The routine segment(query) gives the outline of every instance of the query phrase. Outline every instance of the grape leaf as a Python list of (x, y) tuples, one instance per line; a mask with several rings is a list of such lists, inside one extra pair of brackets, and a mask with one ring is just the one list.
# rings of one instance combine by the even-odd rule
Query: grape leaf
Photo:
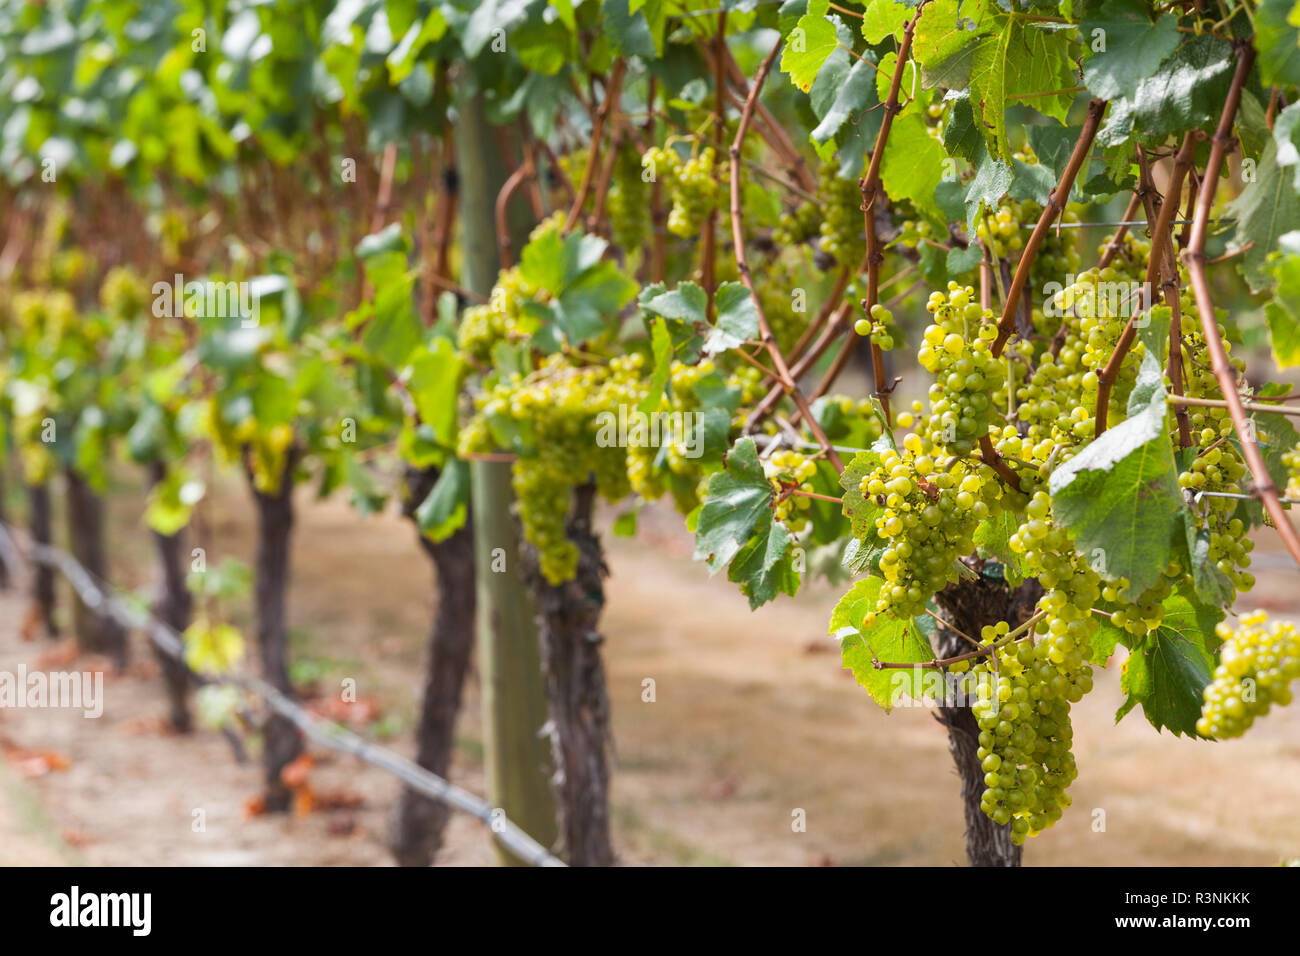
[(789, 75), (793, 83), (804, 92), (808, 92), (825, 62), (838, 47), (836, 25), (839, 19), (826, 16), (829, 5), (828, 0), (810, 0), (807, 13), (800, 18), (788, 37), (781, 57), (781, 70)]
[(864, 616), (877, 607), (879, 592), (884, 583), (881, 579), (873, 577), (857, 581), (832, 610), (828, 633), (840, 639), (843, 665), (887, 713), (903, 694), (917, 701), (924, 695), (923, 679), (926, 671), (922, 668), (896, 668), (876, 669), (874, 660), (892, 663), (922, 663), (934, 660), (933, 650), (915, 621), (898, 621), (882, 613), (873, 627), (864, 631)]
[(912, 55), (928, 70), (936, 69), (971, 46), (983, 30), (984, 18), (987, 0), (932, 0), (924, 9), (915, 31)]
[(702, 347), (704, 353), (710, 355), (739, 346), (756, 337), (759, 330), (758, 311), (750, 291), (743, 284), (736, 282), (725, 282), (718, 286), (714, 300), (717, 317), (716, 324), (710, 328)]
[(822, 70), (813, 86), (810, 104), (820, 121), (811, 133), (811, 140), (821, 146), (836, 137), (845, 123), (851, 119), (856, 123), (865, 122), (870, 109), (877, 105), (874, 77), (876, 70), (874, 63), (854, 59), (850, 67), (847, 51), (835, 51), (843, 54), (842, 61), (831, 68), (831, 62)]
[(840, 477), (840, 483), (845, 491), (843, 498), (843, 510), (850, 520), (852, 535), (861, 540), (874, 531), (875, 514), (879, 510), (874, 499), (864, 496), (860, 486), (864, 477), (879, 465), (879, 455), (873, 451), (862, 451), (855, 454)]
[(967, 233), (973, 236), (975, 231), (975, 222), (983, 206), (996, 207), (1013, 183), (1013, 168), (991, 157), (986, 152), (982, 161), (978, 167), (965, 196), (967, 215)]
[(1208, 529), (1198, 529), (1194, 514), (1189, 510), (1183, 510), (1181, 528), (1176, 529), (1174, 550), (1179, 553), (1192, 574), (1194, 590), (1198, 598), (1208, 604), (1222, 606), (1230, 604), (1235, 593), (1231, 582), (1210, 557), (1211, 533)]
[(901, 42), (905, 26), (914, 14), (913, 10), (896, 0), (868, 0), (864, 9), (861, 30), (863, 36), (869, 44), (875, 45), (880, 43), (890, 36)]
[(963, 158), (977, 167), (987, 151), (981, 134), (975, 123), (968, 91), (963, 90), (958, 93), (950, 93), (947, 98), (953, 101), (948, 120), (942, 131), (943, 144), (946, 151), (950, 156)]
[[(1150, 6), (1138, 0), (1107, 0), (1095, 16), (1083, 19), (1081, 27), (1085, 42), (1093, 52), (1084, 60), (1083, 73), (1084, 83), (1093, 95), (1107, 100), (1136, 96), (1138, 87), (1149, 71), (1151, 64), (1160, 64), (1179, 44), (1178, 20), (1176, 16), (1163, 16), (1153, 23), (1150, 18)], [(1096, 50), (1100, 40), (1105, 49)]]
[(1211, 679), (1214, 666), (1214, 652), (1220, 643), (1213, 629), (1224, 616), (1218, 609), (1195, 603), (1180, 593), (1166, 599), (1164, 621), (1126, 661), (1121, 675), (1121, 688), (1128, 696), (1115, 715), (1117, 722), (1139, 703), (1149, 722), (1158, 730), (1167, 728), (1177, 735), (1198, 736), (1195, 725), (1200, 716), (1204, 689)]
[(1128, 418), (1087, 445), (1073, 458), (1053, 471), (1050, 481), (1054, 517), (1072, 534), (1076, 548), (1086, 557), (1101, 555), (1108, 577), (1128, 577), (1133, 593), (1139, 593), (1158, 581), (1169, 559), (1174, 524), (1182, 505), (1166, 419), (1166, 399), (1159, 362), (1148, 353), (1144, 358), (1133, 393), (1146, 397), (1146, 403), (1136, 409), (1131, 402)]
[(930, 135), (925, 121), (919, 113), (897, 117), (893, 124), (881, 168), (881, 180), (887, 194), (894, 201), (908, 199), (919, 209), (938, 219), (943, 218), (935, 199), (935, 192), (943, 177), (946, 157), (942, 144)]
[(1300, 32), (1290, 16), (1296, 6), (1294, 0), (1260, 0), (1255, 15), (1255, 46), (1259, 54), (1260, 80), (1265, 87), (1290, 85), (1300, 83)]
[(772, 488), (757, 457), (756, 447), (752, 439), (745, 438), (738, 441), (726, 458), (725, 470), (710, 477), (706, 496), (698, 517), (694, 558), (706, 561), (710, 571), (715, 572), (731, 562), (746, 544), (766, 513), (770, 523)]
[(1294, 173), (1296, 189), (1300, 189), (1300, 102), (1284, 108), (1277, 116), (1272, 134), (1276, 147), (1276, 160), (1279, 166), (1290, 168), (1295, 166)]
[(416, 509), (415, 516), (420, 533), (434, 542), (443, 541), (465, 525), (467, 519), (470, 484), (469, 465), (461, 459), (451, 458), (446, 463), (426, 498)]
[(650, 383), (645, 397), (638, 406), (638, 410), (648, 415), (658, 409), (670, 376), (673, 348), (665, 320), (660, 317), (656, 317), (650, 322), (652, 355), (654, 362)]
[(1286, 369), (1300, 365), (1300, 310), (1300, 255), (1287, 255), (1272, 264), (1272, 274), (1277, 284), (1274, 297), (1264, 305), (1270, 341), (1279, 368)]
[(1188, 39), (1163, 61), (1155, 73), (1142, 79), (1135, 94), (1112, 101), (1111, 115), (1098, 137), (1101, 146), (1119, 145), (1136, 130), (1145, 141), (1158, 141), (1168, 135), (1217, 120), (1226, 97), (1235, 63), (1232, 47), (1227, 41), (1205, 34)]
[(649, 59), (656, 57), (662, 41), (662, 23), (658, 24), (658, 30), (653, 29), (649, 18), (651, 11), (647, 9), (633, 9), (628, 0), (604, 0), (602, 7), (604, 27), (614, 49), (623, 56), (638, 56)]
[(1110, 623), (1110, 619), (1102, 617), (1099, 621), (1099, 625), (1090, 638), (1088, 652), (1086, 656), (1089, 662), (1097, 666), (1106, 666), (1118, 645), (1127, 644), (1127, 633)]
[(1276, 142), (1268, 142), (1256, 170), (1256, 181), (1245, 186), (1239, 196), (1227, 205), (1226, 213), (1237, 219), (1236, 229), (1227, 249), (1232, 252), (1253, 243), (1238, 259), (1238, 268), (1253, 292), (1259, 292), (1270, 285), (1271, 279), (1267, 265), (1268, 256), (1276, 249), (1283, 234), (1300, 229), (1300, 196), (1296, 191), (1290, 171), (1278, 164)]
[(979, 41), (974, 50), (970, 80), (972, 109), (985, 137), (990, 154), (1006, 162), (1012, 159), (1006, 124), (1006, 105), (1020, 96), (1033, 95), (1032, 104), (1036, 110), (1063, 121), (1073, 100), (1073, 93), (1061, 92), (1048, 96), (1041, 94), (1070, 89), (1075, 84), (1068, 55), (1069, 41), (1067, 34), (1027, 28), (1019, 18), (998, 16), (990, 22), (998, 27), (995, 32)]
[(429, 345), (418, 348), (411, 356), (411, 373), (407, 386), (421, 421), (432, 428), (437, 441), (445, 447), (455, 447), (457, 439), (458, 401), (462, 363), (457, 349), (447, 339), (435, 339)]
[(1008, 538), (1018, 530), (1020, 520), (1014, 512), (1002, 511), (981, 522), (977, 528), (972, 539), (976, 545), (1003, 565), (1005, 578), (1014, 588), (1026, 578), (1023, 557), (1011, 549)]
[(760, 515), (749, 539), (732, 560), (728, 569), (728, 580), (741, 585), (741, 592), (749, 598), (750, 610), (755, 609), (782, 593), (792, 596), (798, 591), (799, 576), (792, 563), (790, 532), (784, 525), (773, 520), (771, 511), (766, 511)]

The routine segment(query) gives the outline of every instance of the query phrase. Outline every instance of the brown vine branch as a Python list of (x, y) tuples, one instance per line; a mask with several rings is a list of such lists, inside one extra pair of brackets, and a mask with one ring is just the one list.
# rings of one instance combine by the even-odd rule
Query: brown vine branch
[[(713, 140), (717, 153), (722, 151), (727, 95), (723, 55), (726, 50), (725, 31), (728, 14), (724, 11), (719, 14), (713, 54), (714, 65), (715, 101), (713, 115)], [(718, 208), (713, 204), (706, 217), (702, 233), (701, 280), (707, 296), (707, 314), (712, 320), (715, 308)], [(732, 161), (734, 166), (739, 157)]]
[(1075, 179), (1090, 150), (1106, 106), (1106, 100), (1094, 99), (1089, 104), (1086, 118), (1069, 160), (1058, 185), (1050, 192), (1048, 201), (1021, 255), (1011, 287), (1007, 293), (1003, 314), (998, 326), (998, 334), (991, 349), (992, 356), (997, 359), (1014, 331), (1019, 304), (1035, 258), (1053, 222), (1064, 209)]
[(606, 88), (604, 100), (594, 116), (590, 142), (591, 146), (581, 182), (577, 190), (562, 231), (566, 234), (572, 231), (585, 205), (592, 186), (599, 160), (599, 148), (610, 113), (615, 103), (619, 98), (626, 67), (626, 61), (620, 57), (614, 62)]
[(740, 203), (740, 156), (745, 135), (752, 119), (761, 88), (783, 44), (779, 39), (760, 66), (746, 100), (730, 150), (730, 212), (734, 249), (739, 277), (750, 293), (757, 313), (761, 339), (768, 352), (783, 388), (791, 395), (814, 437), (838, 472), (843, 472), (844, 466), (833, 446), (816, 420), (790, 372), (783, 355), (772, 334), (752, 279), (745, 249)]
[(1212, 140), (1209, 159), (1200, 189), (1188, 246), (1183, 255), (1190, 277), (1214, 373), (1217, 378), (1253, 478), (1255, 489), (1293, 559), (1300, 567), (1300, 540), (1285, 511), (1252, 432), (1247, 428), (1245, 410), (1238, 391), (1235, 372), (1230, 363), (1219, 330), (1206, 271), (1205, 244), (1208, 232), (1208, 224), (1220, 169), (1231, 144), (1234, 119), (1241, 100), (1243, 87), (1255, 56), (1253, 48), (1246, 44), (1241, 46), (1239, 59), (1219, 122)]
[[(1150, 253), (1144, 281), (1144, 303), (1129, 318), (1105, 366), (1098, 374), (1098, 391), (1095, 414), (1094, 438), (1106, 430), (1111, 390), (1124, 360), (1136, 337), (1138, 319), (1149, 311), (1154, 301), (1154, 292), (1166, 259), (1166, 250), (1171, 237), (1171, 225), (1180, 200), (1183, 181), (1191, 165), (1195, 139), (1194, 132), (1187, 132), (1178, 151), (1166, 195), (1161, 203), (1152, 228)], [(1138, 161), (1141, 184), (1138, 197), (1146, 197), (1148, 218), (1154, 212), (1157, 195), (1152, 179), (1150, 163), (1138, 146)]]

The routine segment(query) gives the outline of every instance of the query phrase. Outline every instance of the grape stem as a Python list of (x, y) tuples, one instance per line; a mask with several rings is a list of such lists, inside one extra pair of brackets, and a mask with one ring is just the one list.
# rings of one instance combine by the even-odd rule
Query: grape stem
[(993, 446), (987, 433), (980, 438), (979, 443), (981, 454), (981, 458), (1004, 482), (1017, 490), (1020, 490), (1020, 482), (1018, 476), (1008, 466)]
[(960, 637), (978, 648), (983, 648), (982, 644), (936, 614), (928, 608), (924, 608), (924, 612), (945, 627)]
[(1236, 374), (1230, 363), (1220, 333), (1206, 271), (1205, 243), (1208, 231), (1208, 221), (1216, 190), (1220, 168), (1233, 141), (1233, 122), (1242, 97), (1242, 90), (1255, 56), (1253, 48), (1248, 43), (1240, 46), (1240, 55), (1218, 126), (1211, 142), (1210, 154), (1198, 199), (1188, 246), (1182, 254), (1189, 273), (1213, 370), (1226, 400), (1228, 409), (1254, 480), (1255, 489), (1296, 564), (1300, 567), (1300, 539), (1288, 519), (1256, 441), (1246, 425), (1245, 409), (1237, 388)]
[(1015, 329), (1015, 323), (1020, 301), (1035, 258), (1053, 222), (1064, 209), (1075, 179), (1090, 150), (1106, 106), (1106, 100), (1094, 99), (1089, 103), (1087, 115), (1066, 167), (1057, 186), (1049, 194), (1048, 201), (1020, 257), (1011, 287), (1008, 291), (998, 333), (991, 350), (992, 357), (998, 358)]
[(788, 489), (788, 494), (806, 497), (838, 504), (842, 504), (844, 500), (840, 497), (836, 497), (803, 490), (797, 487)]
[[(878, 660), (868, 644), (867, 646), (872, 655), (874, 669), (903, 669), (916, 667), (940, 669), (963, 661), (986, 657), (1005, 646), (1031, 635), (1026, 633), (1047, 616), (1047, 611), (1040, 610), (1018, 627), (992, 644), (982, 646), (980, 650), (926, 662), (883, 662)], [(952, 629), (950, 625), (941, 621), (945, 627)]]
[(765, 317), (762, 305), (754, 285), (746, 254), (740, 204), (740, 157), (744, 138), (751, 122), (762, 86), (783, 44), (783, 39), (779, 39), (763, 61), (750, 88), (738, 123), (736, 135), (730, 148), (730, 214), (732, 226), (734, 252), (740, 279), (750, 293), (757, 314), (761, 341), (768, 352), (780, 384), (792, 397), (814, 438), (838, 472), (844, 472), (844, 464), (815, 418), (790, 371)]

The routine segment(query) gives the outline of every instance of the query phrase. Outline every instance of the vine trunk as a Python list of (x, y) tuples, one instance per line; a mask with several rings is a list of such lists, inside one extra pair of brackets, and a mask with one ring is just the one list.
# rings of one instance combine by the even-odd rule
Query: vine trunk
[[(446, 778), (454, 745), (454, 732), (473, 646), (476, 605), (473, 530), (467, 516), (466, 525), (441, 542), (434, 542), (419, 533), (419, 544), (434, 566), (437, 608), (429, 639), (429, 655), (416, 740), (416, 762), (424, 769)], [(390, 845), (399, 866), (429, 866), (440, 849), (450, 811), (447, 805), (405, 787), (398, 802)], [(414, 521), (416, 508), (426, 498), (438, 477), (437, 470), (408, 467), (405, 475), (406, 497), (403, 513)]]

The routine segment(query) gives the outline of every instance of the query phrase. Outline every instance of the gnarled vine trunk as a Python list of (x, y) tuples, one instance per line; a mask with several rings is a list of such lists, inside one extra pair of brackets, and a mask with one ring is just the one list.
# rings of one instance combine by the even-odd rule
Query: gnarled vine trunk
[[(45, 563), (35, 563), (32, 572), (32, 597), (43, 628), (47, 637), (56, 638), (60, 635), (55, 616), (56, 590), (55, 568)], [(47, 546), (52, 544), (52, 511), (50, 491), (47, 482), (37, 485), (28, 485), (29, 513), (28, 519), (29, 531), (34, 542)]]
[[(156, 531), (152, 532), (162, 578), (161, 585), (152, 608), (154, 615), (180, 634), (190, 625), (193, 598), (186, 584), (185, 564), (186, 550), (186, 531), (182, 529), (171, 535), (166, 535)], [(179, 733), (187, 733), (193, 728), (187, 700), (190, 676), (184, 662), (164, 652), (155, 644), (154, 649), (161, 668), (168, 698), (170, 726)], [(166, 478), (166, 466), (159, 461), (149, 465), (150, 484), (155, 486)]]
[(536, 597), (549, 718), (545, 730), (550, 736), (555, 766), (553, 784), (557, 797), (564, 851), (571, 866), (602, 866), (614, 863), (609, 816), (609, 755), (611, 748), (610, 714), (598, 623), (604, 603), (603, 579), (608, 575), (599, 538), (591, 527), (596, 487), (589, 483), (576, 489), (566, 530), (579, 551), (576, 577), (560, 585), (551, 585), (541, 574), (536, 551), (530, 544), (523, 549), (525, 578)]
[[(102, 499), (74, 469), (68, 468), (65, 472), (68, 505), (67, 514), (69, 538), (73, 555), (94, 579), (102, 581), (107, 579), (104, 543), (104, 511)], [(114, 619), (99, 608), (90, 607), (76, 593), (73, 608), (74, 633), (81, 651), (106, 654), (120, 668), (125, 667), (127, 660), (127, 635), (125, 629)]]
[[(417, 531), (421, 548), (434, 565), (438, 605), (429, 638), (429, 654), (419, 722), (416, 731), (416, 762), (425, 769), (446, 778), (454, 745), (454, 731), (475, 637), (475, 612), (476, 606), (473, 529), (467, 517), (466, 525), (441, 542), (433, 542)], [(409, 788), (403, 788), (396, 810), (390, 848), (401, 866), (429, 866), (441, 847), (450, 808)], [(405, 475), (406, 495), (403, 513), (414, 521), (415, 508), (426, 498), (438, 477), (437, 470), (408, 467)]]
[[(296, 454), (291, 450), (277, 491), (273, 494), (260, 491), (250, 482), (258, 513), (258, 535), (255, 570), (258, 647), (263, 678), (283, 693), (293, 694), (288, 669), (288, 643), (286, 602), (289, 579), (290, 541), (294, 515), (292, 500)], [(287, 718), (272, 712), (263, 730), (263, 757), (266, 810), (283, 813), (289, 809), (292, 795), (281, 776), (283, 769), (301, 754), (302, 743), (298, 730)]]
[[(1004, 867), (1021, 865), (1023, 848), (1012, 844), (1010, 826), (997, 824), (982, 811), (981, 804), (985, 774), (977, 754), (979, 727), (969, 706), (940, 706), (935, 718), (947, 729), (950, 749), (961, 783), (961, 792), (966, 829), (965, 835), (968, 860), (972, 866)], [(936, 601), (942, 618), (964, 634), (977, 636), (983, 627), (1005, 621), (1014, 628), (1029, 618), (1042, 591), (1036, 581), (1029, 581), (1013, 589), (1004, 582), (980, 574), (979, 578), (951, 584), (937, 594)], [(935, 657), (944, 658), (970, 651), (970, 645), (954, 630), (941, 626), (932, 640)]]

